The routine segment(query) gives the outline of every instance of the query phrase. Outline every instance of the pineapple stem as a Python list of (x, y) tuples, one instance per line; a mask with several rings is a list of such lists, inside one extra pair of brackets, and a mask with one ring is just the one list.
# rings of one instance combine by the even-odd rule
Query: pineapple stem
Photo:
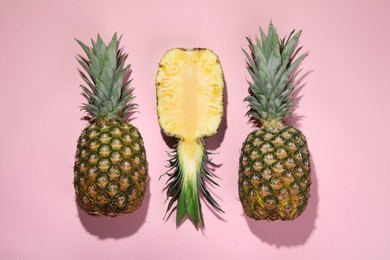
[(169, 176), (167, 183), (167, 200), (171, 197), (168, 205), (167, 212), (170, 211), (175, 201), (177, 201), (176, 224), (179, 227), (186, 215), (192, 220), (196, 228), (200, 227), (204, 227), (204, 223), (199, 195), (202, 194), (207, 201), (216, 209), (221, 212), (223, 211), (216, 201), (212, 197), (205, 184), (205, 179), (218, 186), (218, 185), (212, 178), (209, 168), (218, 166), (209, 160), (209, 152), (205, 151), (204, 147), (203, 140), (196, 139), (194, 140), (180, 140), (176, 148), (175, 152), (171, 153), (171, 158), (169, 161), (169, 168), (167, 172)]
[(269, 128), (275, 128), (280, 129), (284, 127), (285, 126), (282, 119), (269, 119), (267, 120), (261, 120), (262, 127)]

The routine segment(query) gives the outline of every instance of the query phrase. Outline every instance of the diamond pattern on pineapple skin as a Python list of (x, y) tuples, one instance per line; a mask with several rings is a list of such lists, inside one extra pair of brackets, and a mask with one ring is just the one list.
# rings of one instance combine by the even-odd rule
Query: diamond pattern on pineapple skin
[(241, 149), (242, 154), (240, 158), (239, 193), (240, 198), (243, 202), (243, 208), (247, 215), (256, 219), (281, 220), (286, 220), (293, 219), (299, 216), (307, 205), (311, 180), (310, 175), (310, 157), (305, 138), (299, 130), (292, 126), (285, 126), (281, 129), (277, 128), (256, 130), (249, 134)]
[(106, 122), (97, 122), (84, 129), (79, 139), (76, 153), (74, 184), (76, 192), (76, 199), (81, 208), (91, 215), (98, 216), (98, 215), (113, 216), (130, 213), (136, 210), (141, 204), (145, 193), (146, 185), (146, 160), (145, 151), (141, 136), (136, 128), (130, 124), (126, 123), (121, 123), (113, 120)]

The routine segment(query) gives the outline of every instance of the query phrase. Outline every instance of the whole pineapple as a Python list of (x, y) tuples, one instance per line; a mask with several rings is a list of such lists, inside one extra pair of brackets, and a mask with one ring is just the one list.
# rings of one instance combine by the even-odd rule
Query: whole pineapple
[(136, 105), (130, 102), (134, 98), (129, 87), (130, 81), (126, 81), (125, 77), (130, 69), (130, 65), (125, 67), (125, 62), (128, 55), (118, 48), (120, 40), (115, 33), (108, 47), (98, 34), (96, 42), (92, 40), (92, 47), (87, 46), (80, 41), (76, 40), (86, 53), (88, 59), (81, 57), (76, 58), (89, 76), (80, 71), (81, 76), (88, 86), (81, 85), (83, 96), (89, 101), (81, 106), (88, 114), (89, 125), (83, 130), (77, 144), (76, 159), (74, 166), (74, 184), (77, 203), (86, 213), (96, 216), (115, 216), (130, 213), (139, 208), (142, 203), (145, 193), (147, 178), (147, 164), (143, 140), (137, 128), (127, 122), (126, 117)]
[(305, 136), (296, 127), (285, 125), (283, 120), (290, 115), (294, 100), (291, 94), (297, 84), (294, 80), (299, 72), (295, 69), (308, 54), (304, 54), (296, 58), (297, 54), (302, 47), (296, 48), (301, 32), (296, 33), (292, 32), (287, 39), (280, 40), (272, 23), (270, 23), (267, 36), (260, 27), (261, 39), (256, 38), (255, 43), (248, 37), (250, 55), (244, 50), (247, 60), (247, 69), (252, 78), (253, 82), (249, 82), (250, 95), (245, 98), (250, 108), (247, 114), (261, 123), (261, 128), (250, 133), (243, 144), (241, 151), (239, 171), (239, 196), (245, 212), (248, 216), (257, 220), (292, 220), (301, 215), (308, 203), (311, 182), (310, 161), (310, 156)]

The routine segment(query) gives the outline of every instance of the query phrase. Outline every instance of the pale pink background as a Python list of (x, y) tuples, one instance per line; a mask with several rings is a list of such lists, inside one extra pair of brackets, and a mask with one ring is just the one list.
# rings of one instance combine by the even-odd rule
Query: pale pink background
[[(0, 71), (1, 75), (0, 182), (0, 259), (283, 259), (390, 259), (389, 188), (390, 184), (389, 159), (390, 140), (389, 136), (390, 88), (389, 66), (390, 54), (390, 1), (258, 1), (75, 1), (2, 1), (0, 5), (1, 50)], [(299, 118), (297, 125), (306, 134), (312, 154), (314, 183), (310, 203), (303, 216), (294, 222), (280, 223), (256, 222), (244, 217), (237, 193), (237, 171), (240, 146), (252, 127), (245, 116), (246, 104), (242, 101), (247, 93), (245, 62), (241, 47), (246, 48), (245, 35), (255, 36), (259, 24), (266, 28), (271, 18), (282, 36), (294, 28), (303, 29), (301, 43), (310, 54), (303, 64), (304, 72), (302, 95), (296, 114)], [(87, 42), (99, 32), (107, 42), (114, 31), (124, 35), (122, 42), (132, 64), (136, 99), (140, 111), (133, 122), (140, 130), (144, 138), (149, 164), (149, 191), (141, 209), (132, 215), (111, 219), (90, 217), (77, 209), (74, 199), (72, 168), (77, 138), (86, 123), (80, 120), (83, 115), (79, 110), (82, 99), (75, 55), (82, 52), (73, 37)], [(164, 223), (163, 218), (166, 208), (163, 178), (160, 182), (157, 177), (165, 170), (168, 147), (162, 136), (157, 122), (154, 80), (158, 63), (164, 52), (172, 47), (207, 47), (219, 54), (227, 81), (227, 124), (216, 137), (206, 141), (209, 147), (220, 154), (213, 156), (214, 161), (224, 165), (216, 171), (222, 188), (212, 189), (227, 214), (216, 215), (204, 204), (205, 232), (196, 231), (188, 220), (177, 231), (173, 217)]]

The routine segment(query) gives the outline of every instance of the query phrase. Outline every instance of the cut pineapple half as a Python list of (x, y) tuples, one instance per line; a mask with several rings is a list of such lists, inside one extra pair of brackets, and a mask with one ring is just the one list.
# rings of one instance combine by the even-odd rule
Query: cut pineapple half
[(205, 49), (193, 49), (189, 50), (179, 49), (173, 49), (165, 53), (160, 63), (156, 81), (157, 81), (158, 112), (160, 125), (166, 134), (172, 136), (179, 138), (198, 139), (207, 136), (211, 136), (215, 134), (221, 121), (223, 110), (223, 89), (224, 83), (222, 70), (218, 58), (211, 50)]
[(214, 135), (219, 127), (223, 113), (223, 95), (224, 81), (222, 69), (217, 55), (208, 49), (172, 49), (165, 53), (160, 62), (156, 79), (157, 93), (157, 106), (159, 123), (165, 134), (176, 137), (179, 141), (170, 161), (171, 167), (169, 174), (167, 196), (172, 197), (168, 206), (168, 212), (175, 201), (178, 201), (176, 221), (178, 226), (187, 214), (197, 227), (204, 225), (199, 197), (199, 191), (218, 210), (223, 211), (211, 196), (205, 185), (204, 178), (209, 179), (212, 183), (217, 184), (211, 179), (211, 175), (208, 171), (207, 163), (216, 166), (209, 160), (207, 151), (205, 151), (202, 138)]

